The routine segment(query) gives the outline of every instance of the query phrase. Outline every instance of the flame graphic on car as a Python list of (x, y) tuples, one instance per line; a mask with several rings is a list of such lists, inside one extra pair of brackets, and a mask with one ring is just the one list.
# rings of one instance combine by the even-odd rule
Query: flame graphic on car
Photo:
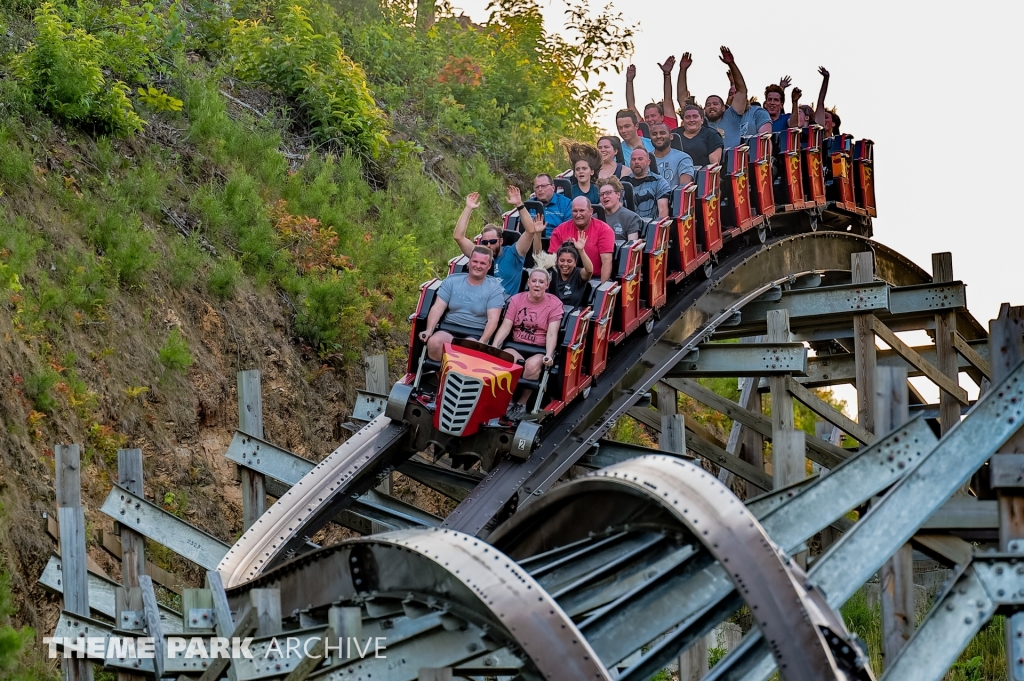
[(511, 372), (500, 368), (491, 363), (468, 354), (459, 352), (453, 348), (450, 352), (445, 354), (442, 366), (442, 380), (448, 372), (454, 370), (465, 375), (478, 377), (483, 379), (484, 385), (490, 388), (493, 398), (499, 388), (504, 393), (511, 394), (513, 378)]

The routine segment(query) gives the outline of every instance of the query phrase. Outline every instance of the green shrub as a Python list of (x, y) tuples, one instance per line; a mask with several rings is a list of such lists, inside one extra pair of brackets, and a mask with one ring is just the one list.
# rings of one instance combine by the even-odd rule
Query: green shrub
[(241, 273), (241, 268), (236, 260), (225, 258), (219, 261), (210, 269), (207, 280), (207, 290), (213, 295), (221, 299), (227, 299), (234, 296)]
[(127, 96), (128, 88), (122, 81), (108, 82), (102, 71), (104, 48), (102, 41), (63, 18), (60, 11), (62, 4), (46, 2), (35, 13), (36, 40), (26, 50), (12, 59), (12, 71), (30, 92), (36, 106), (60, 121), (102, 133), (129, 135), (142, 129), (143, 125)]
[(358, 356), (358, 352), (369, 331), (365, 319), (368, 303), (365, 294), (358, 281), (358, 273), (349, 270), (335, 271), (309, 279), (304, 296), (299, 307), (295, 322), (295, 331), (325, 354), (339, 353), (346, 359)]
[(170, 333), (165, 343), (158, 352), (160, 362), (168, 372), (183, 372), (195, 362), (189, 350), (187, 342), (178, 328), (173, 328)]
[(32, 153), (19, 143), (18, 139), (9, 127), (0, 127), (0, 182), (6, 185), (24, 185), (30, 177), (34, 161)]
[(173, 239), (171, 244), (172, 256), (168, 262), (171, 286), (180, 289), (194, 285), (203, 267), (209, 259), (207, 254), (199, 245), (198, 237), (194, 235), (187, 239), (179, 237)]
[[(9, 681), (48, 681), (54, 678), (54, 673), (44, 665), (31, 663), (27, 659), (29, 650), (35, 638), (35, 631), (28, 627), (16, 629), (5, 623), (0, 623), (0, 676)], [(4, 570), (0, 570), (0, 622), (5, 620), (17, 611), (9, 584), (9, 574)]]
[(230, 51), (234, 61), (234, 71), (243, 80), (263, 83), (298, 102), (312, 123), (319, 138), (337, 142), (376, 158), (386, 146), (386, 123), (370, 92), (363, 69), (345, 54), (336, 33), (329, 30), (318, 32), (313, 25), (310, 0), (289, 0), (277, 5), (270, 21), (246, 20), (236, 22), (230, 33)]
[(45, 245), (45, 241), (39, 236), (33, 232), (28, 222), (21, 216), (10, 218), (4, 211), (0, 209), (0, 259), (8, 265), (15, 274), (24, 276), (30, 267), (35, 264), (36, 256), (40, 249)]
[(94, 246), (103, 254), (112, 274), (121, 286), (134, 287), (140, 285), (146, 272), (151, 269), (156, 260), (156, 255), (151, 251), (152, 235), (142, 224), (139, 217), (125, 210), (118, 211), (108, 210), (103, 212), (89, 229), (89, 236)]
[(37, 411), (51, 413), (57, 408), (58, 404), (56, 399), (51, 392), (60, 381), (60, 376), (52, 367), (48, 366), (38, 372), (34, 372), (25, 378), (24, 389), (26, 397), (30, 400)]

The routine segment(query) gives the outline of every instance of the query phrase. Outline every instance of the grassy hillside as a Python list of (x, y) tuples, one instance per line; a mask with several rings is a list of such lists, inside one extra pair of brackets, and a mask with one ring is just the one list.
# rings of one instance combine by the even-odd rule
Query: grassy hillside
[[(83, 483), (91, 557), (116, 577), (120, 567), (95, 542), (95, 530), (113, 528), (96, 510), (116, 476), (116, 449), (137, 446), (145, 452), (146, 497), (229, 543), (242, 532), (235, 471), (222, 458), (236, 423), (235, 371), (257, 367), (262, 373), (267, 438), (317, 461), (342, 442), (355, 391), (362, 383), (361, 354), (387, 352), (393, 373), (401, 369), (409, 315), (420, 283), (442, 269), (453, 252), (450, 233), (466, 192), (481, 191), (490, 220), (503, 209), (504, 185), (559, 166), (559, 137), (593, 137), (589, 117), (604, 88), (595, 78), (629, 48), (629, 29), (602, 35), (579, 8), (580, 32), (568, 41), (544, 34), (537, 6), (532, 1), (498, 2), (487, 26), (476, 26), (439, 6), (430, 20), (403, 3), (238, 0), (230, 3), (17, 0), (0, 4), (0, 381), (0, 577), (0, 676), (46, 677), (53, 669), (29, 662), (42, 656), (35, 637), (53, 629), (60, 602), (34, 585), (55, 544), (41, 529), (41, 515), (54, 509), (54, 443), (84, 443)], [(201, 576), (195, 567), (151, 543), (148, 559), (198, 585)], [(596, 60), (582, 55), (600, 45), (615, 48)], [(398, 491), (410, 498), (423, 492), (408, 484)]]

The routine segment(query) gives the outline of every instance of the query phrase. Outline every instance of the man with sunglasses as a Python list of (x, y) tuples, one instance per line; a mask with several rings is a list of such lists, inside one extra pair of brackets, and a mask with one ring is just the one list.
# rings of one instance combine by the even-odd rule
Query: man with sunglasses
[[(552, 177), (547, 174), (540, 174), (535, 177), (533, 190), (535, 199), (544, 205), (544, 238), (549, 237), (554, 229), (564, 222), (570, 220), (572, 216), (571, 199), (563, 194), (556, 192)], [(536, 217), (532, 212), (532, 217)]]
[[(506, 295), (515, 295), (519, 290), (525, 257), (531, 249), (534, 235), (540, 229), (522, 203), (520, 189), (511, 185), (507, 189), (507, 200), (518, 210), (523, 230), (514, 245), (504, 249), (502, 228), (492, 224), (486, 224), (480, 234), (479, 245), (489, 249), (493, 258), (493, 276), (500, 280)], [(473, 192), (467, 196), (465, 207), (457, 223), (453, 236), (463, 254), (469, 258), (477, 245), (466, 236), (470, 219), (474, 210), (479, 207), (479, 193)]]

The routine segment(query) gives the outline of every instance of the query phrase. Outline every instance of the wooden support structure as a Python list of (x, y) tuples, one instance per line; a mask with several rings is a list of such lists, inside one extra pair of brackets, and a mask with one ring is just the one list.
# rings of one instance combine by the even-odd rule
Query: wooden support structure
[[(364, 357), (366, 390), (379, 395), (389, 395), (390, 389), (387, 355), (370, 355)], [(389, 496), (392, 492), (393, 480), (393, 474), (390, 474), (376, 486), (376, 490)], [(378, 531), (375, 527), (374, 532)]]
[(785, 384), (787, 391), (794, 397), (830, 424), (835, 426), (852, 437), (864, 444), (869, 445), (875, 442), (876, 436), (818, 397), (812, 392), (798, 383), (792, 377), (787, 377)]
[[(237, 383), (239, 422), (238, 430), (250, 435), (264, 439), (260, 371), (254, 370), (237, 372)], [(265, 483), (265, 476), (245, 467), (241, 467), (241, 487), (243, 507), (243, 530), (248, 530), (265, 511), (267, 507)]]
[[(771, 399), (772, 425), (772, 449), (773, 483), (775, 488), (781, 488), (804, 479), (806, 475), (805, 462), (806, 440), (803, 433), (797, 431), (795, 427), (793, 397), (787, 388), (787, 380), (792, 381), (791, 375), (769, 376)], [(791, 340), (788, 310), (768, 310), (767, 317), (767, 342), (772, 343), (786, 343)]]
[[(126, 588), (139, 587), (139, 576), (146, 574), (145, 547), (145, 539), (142, 535), (125, 526), (120, 526), (120, 536), (122, 567), (122, 585)], [(144, 497), (143, 480), (143, 457), (141, 449), (122, 449), (117, 451), (118, 459), (118, 485), (140, 497)]]
[[(853, 316), (854, 332), (854, 349), (856, 368), (855, 384), (858, 396), (858, 424), (869, 432), (875, 432), (873, 398), (875, 391), (874, 383), (877, 359), (874, 333), (871, 324), (872, 317), (869, 313)], [(874, 262), (873, 253), (869, 251), (851, 255), (852, 284), (871, 284), (874, 279)]]
[[(893, 661), (913, 634), (915, 622), (913, 571), (913, 552), (911, 544), (906, 543), (883, 566), (879, 573), (883, 644), (883, 658), (887, 667)], [(875, 393), (874, 398), (876, 433), (887, 433), (904, 424), (909, 418), (909, 394), (906, 369), (880, 366), (876, 371)]]
[[(740, 408), (738, 404), (689, 379), (666, 379), (664, 382), (706, 405), (749, 427), (765, 438), (772, 438), (772, 420), (759, 413)], [(812, 438), (807, 441), (806, 457), (830, 469), (837, 467), (850, 456), (850, 452), (826, 442)]]
[[(937, 357), (936, 366), (939, 372), (954, 384), (958, 384), (958, 364), (957, 351), (952, 341), (956, 331), (956, 311), (943, 311), (935, 314), (935, 341)], [(961, 418), (960, 407), (955, 396), (944, 389), (940, 393), (940, 421), (941, 435), (949, 431)], [(953, 282), (952, 254), (948, 252), (932, 253), (933, 283)]]
[[(61, 529), (60, 538), (64, 611), (86, 617), (90, 616), (88, 588), (85, 518), (81, 502), (81, 447), (77, 444), (57, 445), (54, 449), (56, 464), (56, 490), (59, 522)], [(85, 659), (70, 658), (62, 661), (64, 672), (68, 681), (93, 681), (93, 664)]]
[(992, 371), (990, 363), (983, 357), (956, 331), (950, 332), (950, 340), (959, 355), (963, 357), (967, 362), (981, 373), (986, 378), (990, 381), (992, 380)]
[[(1007, 458), (1010, 465), (1024, 450), (1024, 427), (991, 457), (990, 468), (993, 472), (992, 486), (996, 493), (999, 513), (999, 542), (1001, 552), (1024, 554), (1024, 486), (1015, 479), (1004, 481), (996, 474), (1003, 467), (1001, 458)], [(998, 317), (990, 323), (989, 336), (992, 377), (993, 384), (1002, 381), (1024, 358), (1024, 307), (1013, 307), (1005, 304), (1001, 306)], [(1024, 612), (1018, 612), (1006, 619), (1007, 663), (1007, 678), (1015, 679), (1020, 677), (1019, 644), (1014, 634), (1024, 629)]]
[[(871, 329), (877, 336), (905, 360), (920, 371), (930, 380), (940, 388), (942, 396), (949, 395), (957, 402), (965, 406), (970, 406), (966, 391), (960, 387), (956, 381), (956, 377), (950, 378), (933, 365), (925, 360), (912, 348), (896, 336), (894, 332), (874, 316), (869, 314)], [(956, 420), (951, 423), (959, 423), (959, 405), (956, 409)]]
[(256, 614), (257, 622), (257, 637), (270, 636), (282, 632), (282, 616), (280, 590), (272, 588), (256, 588), (249, 591), (251, 605)]
[(418, 671), (418, 681), (453, 681), (453, 670), (450, 666), (443, 668), (420, 668)]

